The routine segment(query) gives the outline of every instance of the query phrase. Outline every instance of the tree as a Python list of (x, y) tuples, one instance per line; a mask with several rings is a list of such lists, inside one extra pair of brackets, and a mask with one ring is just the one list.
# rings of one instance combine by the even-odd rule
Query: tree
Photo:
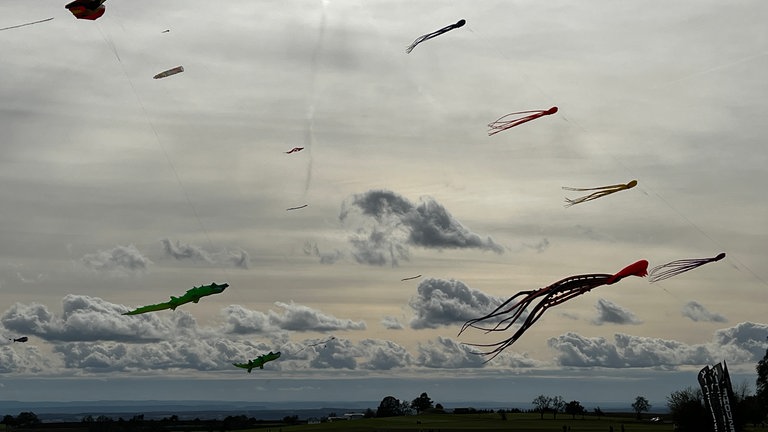
[(542, 420), (543, 419), (544, 413), (550, 409), (551, 399), (550, 397), (543, 395), (539, 395), (531, 402), (534, 406), (534, 411), (539, 412)]
[(598, 418), (598, 419), (604, 415), (604, 413), (599, 406), (595, 408), (594, 408), (593, 412)]
[(392, 396), (386, 396), (381, 402), (378, 408), (376, 413), (376, 417), (391, 417), (398, 416), (402, 415), (401, 402), (396, 398)]
[(563, 411), (566, 405), (566, 403), (562, 397), (563, 396), (555, 396), (550, 398), (550, 408), (553, 412), (553, 418), (556, 419), (556, 416), (558, 412)]
[(564, 412), (571, 415), (574, 420), (576, 415), (583, 415), (586, 409), (581, 405), (579, 401), (573, 400), (575, 401), (568, 402), (565, 406)]
[(420, 396), (412, 401), (409, 407), (417, 411), (415, 412), (418, 414), (431, 408), (433, 408), (433, 401), (429, 397), (425, 391)]
[(27, 426), (36, 425), (41, 423), (37, 415), (32, 412), (21, 412), (16, 418), (17, 425), (22, 426)]
[(758, 376), (756, 382), (756, 394), (757, 398), (761, 401), (763, 406), (768, 406), (768, 348), (766, 350), (765, 356), (757, 363), (756, 370)]
[(712, 417), (704, 405), (702, 393), (700, 389), (695, 389), (691, 387), (686, 388), (672, 393), (667, 399), (667, 405), (670, 411), (671, 416), (679, 432), (707, 432), (713, 430)]
[(637, 396), (635, 402), (631, 406), (637, 416), (637, 419), (640, 420), (643, 412), (648, 412), (651, 406), (649, 402), (645, 397), (641, 396)]

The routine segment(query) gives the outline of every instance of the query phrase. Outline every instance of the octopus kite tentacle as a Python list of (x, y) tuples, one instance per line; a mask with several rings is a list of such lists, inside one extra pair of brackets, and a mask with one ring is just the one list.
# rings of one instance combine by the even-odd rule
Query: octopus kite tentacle
[(657, 266), (650, 270), (649, 275), (649, 282), (652, 283), (669, 278), (688, 271), (692, 270), (705, 264), (722, 260), (726, 255), (725, 253), (721, 253), (716, 256), (711, 258), (691, 259), (681, 259)]
[(454, 24), (449, 25), (431, 33), (426, 34), (419, 37), (410, 45), (406, 49), (406, 53), (410, 53), (417, 45), (425, 41), (433, 38), (454, 29), (462, 27), (466, 22), (463, 18)]
[[(548, 308), (553, 307), (573, 298), (586, 293), (599, 286), (613, 284), (628, 276), (635, 276), (642, 277), (647, 275), (648, 260), (640, 260), (626, 267), (615, 274), (587, 274), (568, 277), (543, 288), (536, 290), (523, 291), (516, 294), (487, 315), (467, 321), (459, 331), (459, 335), (470, 327), (490, 332), (505, 331), (515, 324), (522, 325), (512, 336), (499, 342), (488, 344), (466, 344), (471, 346), (493, 348), (489, 351), (478, 353), (490, 356), (486, 361), (490, 361), (518, 340), (544, 313)], [(510, 315), (500, 320), (493, 326), (486, 327), (478, 324), (484, 321), (500, 318)], [(538, 300), (528, 315), (523, 317), (526, 309)]]
[[(504, 115), (495, 121), (488, 124), (489, 129), (488, 134), (490, 136), (513, 127), (536, 119), (546, 115), (552, 115), (558, 111), (558, 107), (552, 107), (546, 110), (534, 110), (515, 112)], [(522, 117), (511, 119), (506, 119), (509, 117), (519, 115), (521, 114), (530, 114)]]
[(596, 199), (616, 192), (633, 188), (638, 184), (637, 180), (633, 180), (625, 184), (620, 184), (604, 186), (592, 188), (583, 188), (561, 187), (565, 190), (576, 191), (598, 191), (591, 194), (581, 197), (573, 199), (565, 198), (566, 203), (564, 207), (569, 207), (573, 205)]

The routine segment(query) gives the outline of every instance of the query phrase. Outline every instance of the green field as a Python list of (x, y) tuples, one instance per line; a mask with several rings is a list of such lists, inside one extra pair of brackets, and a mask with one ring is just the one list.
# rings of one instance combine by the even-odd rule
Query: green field
[(557, 420), (546, 414), (543, 420), (539, 414), (520, 413), (512, 414), (507, 412), (505, 421), (500, 414), (431, 414), (414, 416), (362, 419), (319, 424), (282, 427), (281, 432), (345, 431), (366, 431), (375, 432), (402, 431), (425, 432), (486, 431), (539, 431), (562, 432), (563, 426), (570, 427), (570, 432), (609, 432), (612, 426), (614, 432), (621, 432), (623, 423), (625, 432), (673, 431), (672, 423), (654, 423), (647, 421), (637, 421), (633, 416), (604, 416), (600, 418), (592, 416), (578, 417), (572, 419), (570, 415), (558, 415)]

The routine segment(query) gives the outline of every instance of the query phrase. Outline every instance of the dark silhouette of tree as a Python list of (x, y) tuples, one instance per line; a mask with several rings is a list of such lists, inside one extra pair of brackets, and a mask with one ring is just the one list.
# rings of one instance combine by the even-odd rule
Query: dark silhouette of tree
[(768, 348), (763, 358), (757, 363), (756, 368), (757, 375), (756, 384), (756, 396), (762, 403), (763, 407), (768, 407)]
[(410, 405), (410, 408), (414, 409), (416, 412), (418, 414), (427, 410), (433, 407), (433, 401), (431, 400), (426, 392), (422, 392), (420, 396), (412, 401)]
[(691, 387), (686, 388), (672, 393), (667, 399), (667, 405), (670, 411), (670, 414), (679, 432), (709, 432), (713, 431), (712, 417), (708, 410), (704, 406), (702, 393), (700, 389), (695, 389)]
[(381, 401), (379, 406), (376, 412), (376, 417), (391, 417), (403, 415), (401, 406), (401, 402), (396, 398), (392, 396), (387, 396)]
[(15, 417), (11, 415), (5, 415), (1, 423), (5, 425), (6, 425), (6, 430), (8, 426), (13, 426), (16, 424), (15, 419)]
[(376, 412), (371, 409), (372, 408), (367, 408), (364, 413), (364, 418), (372, 418), (376, 416)]
[(32, 412), (21, 412), (15, 419), (17, 425), (22, 427), (27, 426), (32, 426), (41, 423), (37, 415)]
[(648, 412), (651, 406), (649, 402), (645, 397), (641, 396), (637, 396), (635, 402), (631, 404), (632, 409), (636, 414), (638, 420), (640, 420), (643, 412)]
[(574, 420), (576, 415), (583, 415), (586, 409), (581, 405), (579, 401), (573, 400), (575, 401), (568, 402), (565, 407), (564, 412), (571, 415)]
[(550, 397), (543, 395), (539, 395), (531, 402), (534, 406), (534, 411), (540, 413), (541, 419), (543, 419), (545, 412), (550, 409), (551, 399)]
[(594, 408), (593, 412), (598, 418), (599, 419), (600, 417), (604, 416), (604, 413), (599, 406), (595, 408)]
[(563, 411), (566, 405), (566, 403), (562, 397), (563, 396), (555, 396), (550, 398), (550, 408), (553, 412), (553, 419), (557, 419), (556, 418), (557, 413)]

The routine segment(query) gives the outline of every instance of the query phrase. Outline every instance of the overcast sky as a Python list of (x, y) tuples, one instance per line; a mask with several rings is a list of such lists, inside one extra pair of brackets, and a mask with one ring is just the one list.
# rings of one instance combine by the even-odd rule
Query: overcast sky
[[(764, 304), (768, 301), (768, 204), (765, 191), (768, 45), (766, 1), (589, 2), (549, 1), (227, 1), (215, 5), (199, 0), (107, 0), (105, 16), (94, 22), (75, 19), (59, 2), (10, 0), (0, 3), (0, 28), (53, 17), (52, 21), (0, 32), (0, 334), (0, 399), (264, 399), (252, 391), (254, 381), (282, 400), (327, 400), (327, 386), (354, 399), (411, 398), (426, 390), (434, 400), (531, 400), (543, 392), (579, 400), (632, 400), (639, 394), (661, 403), (670, 392), (695, 384), (698, 369), (725, 360), (738, 381), (754, 385), (754, 367), (768, 347)], [(517, 292), (543, 287), (571, 275), (614, 272), (642, 258), (654, 266), (678, 259), (713, 257), (722, 251), (726, 259), (658, 283), (634, 277), (597, 289), (549, 310), (520, 340), (488, 364), (465, 343), (492, 343), (512, 334), (457, 333), (464, 321), (485, 314)], [(168, 311), (128, 317), (120, 314), (212, 282), (231, 284), (223, 293)], [(488, 123), (510, 112), (553, 108), (558, 112), (488, 137)], [(626, 183), (636, 178), (636, 188), (566, 208), (564, 200), (582, 194), (561, 189)], [(249, 375), (231, 366), (272, 350), (284, 356)], [(415, 38), (461, 20), (467, 24), (404, 52)], [(155, 81), (154, 74), (181, 65), (185, 72)], [(28, 335), (27, 344), (7, 339)]]

